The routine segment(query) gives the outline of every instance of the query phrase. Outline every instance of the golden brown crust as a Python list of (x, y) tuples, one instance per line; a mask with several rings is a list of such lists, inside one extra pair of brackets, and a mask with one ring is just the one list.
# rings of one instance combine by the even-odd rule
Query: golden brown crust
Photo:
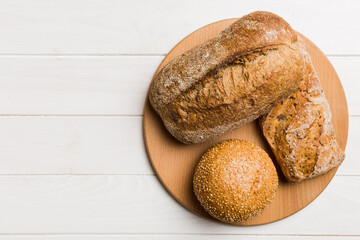
[(194, 193), (207, 212), (215, 218), (223, 222), (233, 223), (246, 221), (260, 214), (266, 206), (270, 204), (274, 197), (278, 186), (278, 177), (272, 161), (265, 151), (256, 145), (243, 140), (231, 139), (217, 144), (208, 150), (202, 157), (196, 168), (193, 181)]
[(179, 140), (185, 143), (196, 143), (205, 141), (212, 137), (223, 133), (255, 119), (266, 112), (296, 90), (302, 77), (304, 63), (298, 47), (296, 34), (286, 22), (277, 15), (267, 12), (255, 12), (241, 18), (214, 38), (174, 59), (161, 70), (154, 79), (150, 87), (149, 97), (152, 105), (161, 117), (168, 130)]
[(299, 90), (291, 95), (280, 104), (271, 110), (261, 121), (262, 128), (264, 135), (271, 147), (284, 174), (289, 181), (294, 182), (298, 182), (302, 180), (320, 175), (341, 164), (345, 156), (343, 151), (339, 146), (336, 140), (335, 133), (331, 121), (331, 111), (320, 84), (319, 79), (311, 62), (311, 59), (303, 45), (303, 51), (306, 58), (304, 77), (299, 86)]

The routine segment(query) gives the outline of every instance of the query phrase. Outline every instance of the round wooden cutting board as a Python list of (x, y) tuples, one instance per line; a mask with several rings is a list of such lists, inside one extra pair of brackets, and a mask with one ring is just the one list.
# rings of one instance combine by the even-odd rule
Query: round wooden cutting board
[[(252, 122), (222, 136), (205, 143), (192, 145), (185, 145), (171, 136), (164, 126), (160, 118), (151, 106), (147, 98), (144, 109), (143, 122), (144, 137), (149, 158), (158, 177), (164, 186), (173, 197), (185, 207), (194, 213), (204, 217), (211, 218), (200, 205), (192, 191), (192, 180), (195, 167), (203, 153), (210, 147), (221, 140), (233, 138), (244, 139), (255, 143), (267, 151), (277, 167), (280, 183), (275, 199), (264, 211), (261, 215), (249, 221), (237, 225), (258, 225), (273, 222), (282, 219), (295, 213), (309, 204), (324, 190), (335, 174), (335, 169), (322, 176), (294, 184), (288, 183), (282, 174), (276, 161), (259, 128), (257, 121)], [(339, 144), (344, 150), (346, 145), (348, 132), (348, 112), (346, 100), (342, 85), (332, 65), (326, 57), (311, 41), (304, 37), (307, 49), (310, 54), (328, 100), (333, 114), (332, 120)], [(210, 24), (192, 33), (173, 48), (160, 65), (157, 72), (166, 64), (175, 57), (215, 36), (237, 19), (229, 19)]]

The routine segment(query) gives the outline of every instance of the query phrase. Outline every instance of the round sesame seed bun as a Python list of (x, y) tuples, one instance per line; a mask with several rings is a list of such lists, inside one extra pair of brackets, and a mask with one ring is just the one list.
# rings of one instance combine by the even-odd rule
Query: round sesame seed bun
[(274, 164), (266, 152), (256, 145), (243, 140), (232, 139), (218, 143), (207, 151), (202, 157), (195, 170), (193, 181), (193, 186), (195, 194), (201, 204), (210, 215), (219, 220), (226, 223), (236, 223), (246, 221), (260, 214), (264, 209), (274, 198), (278, 185), (278, 178)]

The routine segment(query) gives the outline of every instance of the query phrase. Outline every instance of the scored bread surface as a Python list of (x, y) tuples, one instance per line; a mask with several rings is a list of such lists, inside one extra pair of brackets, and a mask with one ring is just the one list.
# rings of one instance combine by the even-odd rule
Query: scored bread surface
[(154, 78), (150, 87), (149, 96), (151, 104), (160, 116), (169, 132), (179, 140), (185, 143), (196, 143), (205, 141), (255, 119), (265, 113), (296, 90), (303, 74), (304, 60), (299, 48), (296, 34), (286, 21), (274, 14), (267, 12), (255, 12), (241, 18), (213, 39), (179, 56), (166, 65)]
[(210, 215), (223, 222), (233, 223), (246, 221), (260, 214), (266, 206), (270, 204), (274, 197), (278, 186), (278, 179), (275, 167), (266, 152), (256, 145), (243, 140), (230, 139), (217, 144), (206, 152), (202, 157), (196, 168), (193, 180), (194, 193), (204, 208)]
[(340, 148), (336, 138), (331, 119), (331, 110), (321, 87), (319, 78), (311, 62), (311, 58), (302, 45), (302, 47), (306, 61), (304, 77), (299, 86), (299, 89), (280, 104), (272, 109), (261, 121), (263, 133), (272, 149), (281, 168), (288, 181), (297, 182), (320, 175), (341, 164), (345, 156), (344, 151)]

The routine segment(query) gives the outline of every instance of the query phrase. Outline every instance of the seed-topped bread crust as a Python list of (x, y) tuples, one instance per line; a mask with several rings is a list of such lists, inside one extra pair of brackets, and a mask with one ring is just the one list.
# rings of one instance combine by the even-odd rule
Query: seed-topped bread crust
[[(331, 112), (330, 107), (321, 86), (319, 78), (312, 64), (310, 55), (305, 51), (305, 47), (302, 43), (301, 48), (304, 53), (305, 59), (305, 74), (299, 86), (298, 91), (292, 94), (263, 117), (261, 121), (261, 125), (263, 133), (268, 142), (271, 147), (282, 170), (287, 179), (292, 182), (297, 182), (323, 174), (342, 163), (345, 157), (345, 153), (340, 147), (337, 141), (331, 119)], [(298, 36), (300, 44), (302, 37)]]
[(232, 139), (218, 143), (207, 151), (202, 157), (196, 168), (193, 183), (194, 192), (197, 198), (208, 213), (215, 218), (223, 222), (230, 223), (234, 223), (246, 221), (260, 214), (266, 206), (270, 204), (274, 197), (278, 186), (278, 178), (274, 164), (266, 152), (256, 145), (243, 140)]

